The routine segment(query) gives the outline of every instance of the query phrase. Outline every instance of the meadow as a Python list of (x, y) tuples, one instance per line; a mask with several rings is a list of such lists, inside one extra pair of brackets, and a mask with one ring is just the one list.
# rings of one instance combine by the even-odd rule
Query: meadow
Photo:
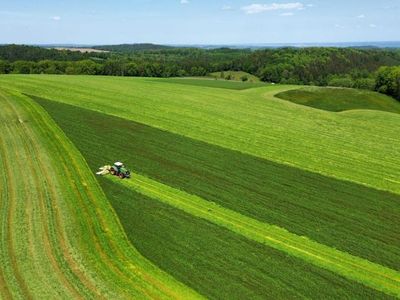
[(82, 156), (44, 110), (30, 99), (17, 93), (7, 92), (0, 90), (1, 109), (0, 114), (0, 163), (2, 170), (0, 177), (0, 207), (1, 217), (0, 240), (0, 299), (76, 299), (113, 298), (126, 299), (147, 297), (152, 298), (200, 298), (200, 296), (154, 266), (137, 251), (129, 242), (110, 204)]
[[(396, 128), (400, 122), (399, 114), (362, 108), (354, 89), (354, 100), (359, 109), (339, 113), (321, 110), (276, 98), (277, 93), (289, 93), (300, 88), (295, 86), (256, 86), (240, 89), (235, 86), (210, 86), (208, 82), (224, 82), (219, 80), (118, 78), (61, 76), (0, 76), (0, 87), (35, 108), (35, 113), (46, 119), (47, 127), (30, 121), (29, 126), (42, 128), (44, 135), (56, 131), (55, 137), (42, 140), (43, 147), (67, 143), (77, 162), (67, 167), (68, 157), (62, 152), (45, 152), (56, 161), (63, 157), (63, 170), (82, 169), (82, 178), (63, 178), (60, 170), (57, 176), (60, 185), (82, 185), (87, 193), (96, 195), (68, 215), (71, 221), (56, 228), (82, 232), (82, 244), (92, 244), (86, 230), (74, 228), (76, 218), (83, 225), (89, 221), (109, 224), (95, 235), (104, 234), (103, 244), (114, 242), (123, 253), (131, 253), (125, 259), (117, 255), (114, 247), (108, 246), (110, 261), (132, 261), (132, 268), (141, 268), (135, 274), (116, 285), (114, 292), (119, 293), (119, 289), (133, 289), (132, 293), (154, 297), (205, 296), (209, 298), (298, 298), (343, 298), (378, 299), (400, 295), (399, 250), (399, 209), (400, 191), (398, 155), (400, 151)], [(107, 177), (95, 180), (93, 174), (98, 167), (120, 159), (133, 169), (133, 179), (122, 181)], [(110, 281), (98, 285), (105, 286), (119, 277), (109, 273), (110, 262), (104, 261), (104, 272)], [(142, 279), (139, 285), (131, 283), (149, 271), (158, 281)], [(88, 258), (95, 248), (75, 248), (77, 253), (83, 252)], [(81, 214), (99, 209), (108, 216)], [(332, 99), (321, 97), (322, 106), (330, 107)], [(100, 263), (95, 256), (90, 262), (96, 266)], [(78, 201), (70, 194), (71, 207)], [(11, 186), (7, 177), (2, 176), (6, 186)], [(18, 155), (19, 151), (11, 150), (8, 156)], [(166, 288), (158, 288), (155, 282), (162, 282)], [(15, 133), (10, 132), (6, 140), (12, 140)], [(117, 220), (117, 215), (126, 233), (126, 237)], [(170, 295), (170, 289), (179, 292)]]
[(169, 83), (158, 84), (155, 79), (117, 78), (81, 76), (13, 76), (0, 76), (0, 84), (27, 94), (70, 104), (124, 118), (195, 139), (262, 158), (333, 177), (396, 193), (400, 193), (400, 183), (396, 174), (400, 174), (400, 166), (398, 162), (400, 143), (397, 130), (399, 119), (399, 115), (376, 111), (349, 111), (339, 114), (315, 110), (275, 98), (274, 94), (299, 87), (277, 85), (240, 91)]
[(353, 183), (335, 179), (252, 156), (181, 136), (128, 120), (95, 112), (77, 107), (33, 97), (45, 108), (82, 153), (93, 170), (117, 158), (132, 166), (135, 171), (173, 187), (180, 189), (261, 221), (277, 225), (299, 235), (303, 235), (325, 244), (394, 268), (399, 269), (400, 253), (400, 230), (397, 218), (400, 213), (400, 195), (381, 191)]
[(302, 260), (257, 242), (253, 241), (198, 217), (129, 189), (107, 179), (102, 179), (101, 184), (119, 216), (128, 236), (139, 251), (165, 271), (208, 298), (213, 299), (229, 298), (234, 299), (297, 298), (309, 298), (314, 299), (321, 298), (384, 299), (389, 297), (363, 285), (346, 279), (330, 271), (312, 265)]

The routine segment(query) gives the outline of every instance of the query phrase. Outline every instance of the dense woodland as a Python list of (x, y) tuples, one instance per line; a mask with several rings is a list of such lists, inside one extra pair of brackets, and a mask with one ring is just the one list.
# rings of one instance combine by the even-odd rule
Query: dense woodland
[(318, 48), (287, 48), (258, 50), (221, 48), (217, 49), (177, 48), (148, 44), (136, 45), (100, 46), (95, 48), (111, 51), (107, 53), (83, 53), (64, 50), (47, 49), (39, 47), (10, 45), (0, 47), (0, 73), (35, 74), (72, 74), (156, 77), (205, 76), (211, 72), (234, 71), (243, 71), (258, 76), (262, 81), (278, 83), (351, 87), (375, 90), (400, 99), (400, 49), (394, 49)]

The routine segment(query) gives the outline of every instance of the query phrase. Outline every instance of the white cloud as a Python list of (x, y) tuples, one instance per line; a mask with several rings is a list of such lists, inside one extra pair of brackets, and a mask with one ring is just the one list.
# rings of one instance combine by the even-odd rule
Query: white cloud
[(365, 18), (365, 15), (363, 14), (359, 15), (358, 14), (357, 18), (361, 19)]
[(233, 7), (229, 5), (224, 5), (223, 7), (222, 5), (222, 10), (226, 11), (233, 10)]
[(180, 0), (180, 4), (189, 4), (189, 1), (187, 0)]
[(343, 29), (346, 27), (344, 26), (339, 24), (335, 24), (336, 29), (337, 28)]
[(281, 13), (280, 16), (286, 17), (290, 16), (293, 16), (295, 14), (292, 12), (288, 12), (284, 13)]
[(304, 4), (303, 4), (299, 2), (295, 2), (291, 3), (282, 3), (262, 4), (253, 4), (240, 8), (247, 14), (256, 14), (268, 11), (281, 10), (300, 10), (304, 9)]
[(369, 24), (369, 27), (371, 28), (375, 28), (378, 26), (375, 24)]
[(50, 18), (54, 21), (60, 21), (61, 19), (61, 17), (59, 16), (54, 16)]
[(306, 6), (311, 8), (315, 6), (314, 4), (307, 4)]

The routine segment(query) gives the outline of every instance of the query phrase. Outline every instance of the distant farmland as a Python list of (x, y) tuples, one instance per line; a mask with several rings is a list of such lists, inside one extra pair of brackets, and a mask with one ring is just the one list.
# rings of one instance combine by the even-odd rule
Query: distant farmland
[(49, 49), (54, 49), (62, 51), (62, 50), (66, 50), (75, 52), (88, 53), (107, 53), (110, 51), (96, 49), (90, 48), (84, 48), (66, 47), (57, 47), (55, 48), (51, 48)]

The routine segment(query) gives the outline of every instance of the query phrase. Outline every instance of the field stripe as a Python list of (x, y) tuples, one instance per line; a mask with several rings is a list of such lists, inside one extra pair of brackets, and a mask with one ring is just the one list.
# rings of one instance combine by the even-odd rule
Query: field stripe
[(133, 248), (123, 231), (114, 212), (80, 154), (41, 107), (28, 98), (16, 93), (8, 93), (0, 91), (0, 166), (3, 170), (0, 174), (0, 263), (0, 298), (97, 299), (111, 298), (116, 299), (149, 298), (156, 299), (202, 298), (198, 294), (159, 269), (144, 258)]
[[(50, 165), (49, 161), (45, 161), (46, 156), (41, 151), (33, 133), (23, 120), (19, 117), (21, 131), (21, 139), (26, 153), (30, 153), (32, 159), (25, 160), (20, 168), (26, 168), (30, 170), (40, 170), (40, 172), (32, 172), (30, 176), (24, 177), (31, 179), (33, 187), (40, 186), (42, 179), (47, 183), (42, 189), (37, 189), (38, 195), (30, 203), (36, 200), (39, 204), (39, 208), (38, 213), (40, 220), (39, 224), (44, 228), (41, 231), (45, 233), (43, 237), (43, 245), (55, 273), (59, 279), (62, 286), (66, 286), (75, 297), (82, 295), (86, 297), (97, 297), (101, 296), (96, 292), (94, 285), (87, 281), (85, 277), (81, 271), (77, 262), (72, 259), (66, 246), (65, 235), (62, 231), (63, 226), (60, 222), (60, 216), (56, 213), (59, 208), (56, 205), (52, 204), (52, 200), (57, 199), (57, 192), (56, 188), (57, 180), (51, 176), (43, 167)], [(8, 103), (12, 108), (15, 115), (20, 116), (12, 101)], [(26, 214), (29, 215), (34, 211), (33, 207), (27, 207)], [(28, 228), (33, 228), (35, 224), (32, 221)], [(32, 239), (30, 245), (35, 244)], [(31, 234), (31, 239), (36, 235)]]
[(250, 239), (257, 241), (305, 260), (313, 264), (336, 273), (393, 296), (400, 297), (400, 272), (391, 269), (369, 261), (318, 243), (307, 238), (293, 234), (282, 228), (264, 223), (242, 215), (196, 196), (188, 194), (184, 192), (137, 174), (133, 174), (133, 179), (124, 181), (111, 177), (106, 177), (123, 186), (132, 189), (149, 197), (161, 201), (193, 215), (202, 218), (240, 234)]

